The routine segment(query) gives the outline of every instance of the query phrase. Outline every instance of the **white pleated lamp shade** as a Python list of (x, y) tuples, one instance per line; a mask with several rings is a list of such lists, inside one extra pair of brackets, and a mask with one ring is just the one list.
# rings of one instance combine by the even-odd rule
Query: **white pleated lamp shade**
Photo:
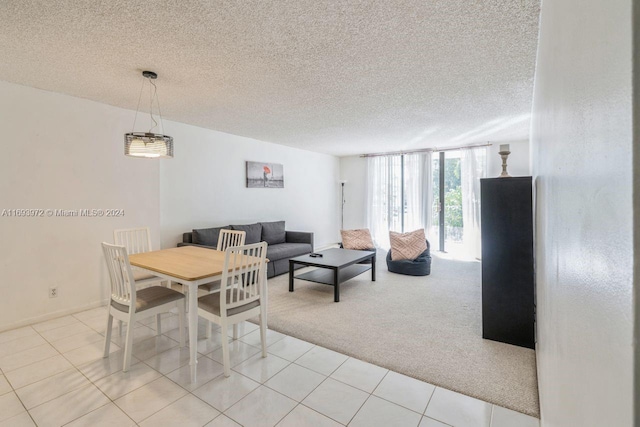
[(160, 134), (148, 133), (133, 132), (125, 134), (125, 155), (133, 157), (158, 158), (173, 158), (173, 139), (172, 137)]

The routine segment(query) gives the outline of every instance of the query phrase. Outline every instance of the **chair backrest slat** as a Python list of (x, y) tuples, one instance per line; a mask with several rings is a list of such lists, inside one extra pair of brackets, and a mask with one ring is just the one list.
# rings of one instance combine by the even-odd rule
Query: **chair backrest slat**
[(129, 254), (134, 254), (152, 251), (150, 231), (149, 227), (139, 227), (141, 228), (120, 229), (114, 230), (114, 243), (117, 245), (124, 246)]
[[(226, 310), (253, 302), (260, 298), (261, 290), (265, 276), (265, 267), (267, 242), (261, 242), (254, 244), (228, 247), (225, 251), (225, 259), (221, 283), (220, 302), (221, 313), (226, 313)], [(229, 298), (227, 301), (227, 291), (229, 291)]]
[(135, 282), (129, 261), (127, 250), (124, 246), (114, 245), (103, 242), (102, 247), (109, 274), (111, 286), (111, 299), (121, 304), (131, 306), (135, 306)]
[(245, 245), (246, 232), (237, 230), (221, 229), (219, 235), (217, 247), (217, 250), (221, 251), (225, 251), (228, 247), (241, 246)]

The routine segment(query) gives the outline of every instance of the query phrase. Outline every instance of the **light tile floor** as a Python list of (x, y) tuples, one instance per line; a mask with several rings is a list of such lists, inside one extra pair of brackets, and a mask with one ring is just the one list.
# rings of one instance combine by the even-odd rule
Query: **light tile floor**
[(103, 339), (107, 310), (102, 307), (26, 327), (0, 333), (0, 426), (189, 426), (223, 427), (228, 426), (348, 426), (479, 427), (536, 427), (540, 423), (537, 419), (426, 383), (274, 331), (268, 333), (268, 358), (261, 358), (259, 334), (256, 324), (241, 323), (237, 342), (232, 340), (230, 331), (232, 374), (228, 379), (223, 376), (220, 330), (215, 327), (213, 339), (206, 341), (204, 322), (199, 325), (198, 381), (193, 385), (189, 379), (188, 350), (179, 348), (177, 340), (177, 319), (171, 313), (162, 319), (162, 336), (156, 336), (155, 323), (152, 319), (136, 325), (131, 370), (122, 373), (122, 338), (114, 334), (110, 358), (102, 358)]

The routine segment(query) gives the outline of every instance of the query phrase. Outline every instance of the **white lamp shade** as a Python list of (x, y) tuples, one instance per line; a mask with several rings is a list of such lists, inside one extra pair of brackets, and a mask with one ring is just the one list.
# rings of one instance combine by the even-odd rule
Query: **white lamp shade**
[(125, 155), (133, 157), (154, 158), (173, 158), (173, 138), (165, 135), (149, 133), (127, 133), (125, 136)]

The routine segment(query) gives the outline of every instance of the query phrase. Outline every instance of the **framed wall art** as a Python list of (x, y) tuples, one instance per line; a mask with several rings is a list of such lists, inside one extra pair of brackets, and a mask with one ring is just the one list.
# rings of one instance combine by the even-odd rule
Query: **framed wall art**
[(247, 161), (246, 164), (246, 188), (284, 188), (284, 179), (283, 164)]

